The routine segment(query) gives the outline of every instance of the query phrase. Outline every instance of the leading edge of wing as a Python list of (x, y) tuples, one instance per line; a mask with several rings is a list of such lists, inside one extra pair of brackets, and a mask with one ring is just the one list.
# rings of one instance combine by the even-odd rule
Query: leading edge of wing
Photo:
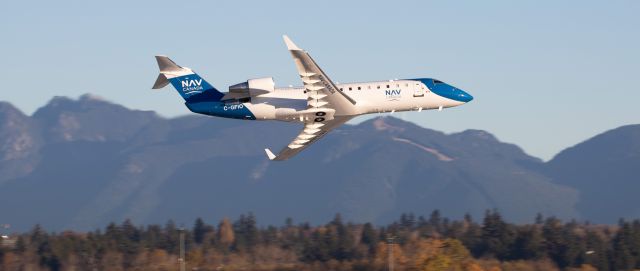
[[(324, 72), (308, 53), (297, 46), (287, 35), (283, 35), (284, 41), (294, 60), (298, 72), (306, 88), (310, 91), (323, 91), (327, 96), (326, 100), (333, 105), (330, 106), (335, 109), (343, 115), (346, 115), (354, 113), (356, 101), (338, 88), (335, 84)], [(336, 91), (339, 95), (335, 95)]]

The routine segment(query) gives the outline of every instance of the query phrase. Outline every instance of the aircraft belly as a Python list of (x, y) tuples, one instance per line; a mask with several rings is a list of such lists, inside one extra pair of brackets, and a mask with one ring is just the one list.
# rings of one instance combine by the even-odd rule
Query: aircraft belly
[(306, 109), (307, 105), (306, 99), (296, 99), (280, 97), (256, 97), (252, 99), (252, 104), (265, 104), (270, 105), (276, 108), (290, 108), (298, 110), (302, 110)]
[(257, 120), (283, 120), (277, 116), (277, 112), (282, 112), (282, 110), (291, 111), (300, 111), (306, 109), (306, 99), (299, 99), (291, 97), (293, 95), (263, 95), (261, 96), (252, 98), (251, 103), (246, 103), (247, 108), (252, 112)]
[(248, 110), (252, 112), (255, 117), (256, 120), (272, 120), (276, 118), (276, 113), (275, 115), (276, 110), (274, 106), (272, 105), (266, 104), (262, 104), (246, 103), (244, 104), (248, 109)]
[(425, 109), (435, 109), (440, 107), (447, 108), (463, 104), (463, 102), (456, 101), (451, 99), (440, 96), (433, 93), (427, 93), (429, 94), (425, 95), (426, 101)]
[(227, 104), (220, 102), (198, 102), (194, 103), (185, 103), (188, 108), (193, 112), (201, 114), (227, 118), (242, 119), (252, 120), (256, 119), (252, 112), (248, 109), (247, 104), (238, 103), (234, 104)]

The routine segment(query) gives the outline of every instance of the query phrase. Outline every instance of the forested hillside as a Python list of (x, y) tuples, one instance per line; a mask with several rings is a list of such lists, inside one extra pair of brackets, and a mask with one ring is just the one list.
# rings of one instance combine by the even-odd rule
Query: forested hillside
[[(188, 270), (386, 270), (391, 260), (395, 270), (586, 270), (627, 270), (640, 267), (640, 221), (620, 221), (619, 226), (604, 226), (561, 221), (556, 218), (537, 216), (533, 224), (518, 225), (505, 222), (497, 211), (488, 211), (482, 220), (476, 222), (468, 215), (462, 220), (450, 220), (442, 217), (438, 210), (427, 217), (404, 214), (393, 223), (383, 226), (348, 223), (337, 214), (332, 221), (320, 226), (312, 226), (307, 223), (295, 223), (289, 218), (283, 225), (261, 227), (253, 214), (243, 215), (233, 221), (226, 219), (212, 225), (199, 218), (184, 231), (186, 243), (186, 264)], [(180, 226), (171, 221), (163, 225), (137, 226), (127, 220), (120, 224), (111, 223), (104, 229), (86, 233), (71, 232), (50, 233), (39, 226), (24, 234), (10, 236), (16, 245), (3, 247), (0, 252), (2, 270), (178, 270)]]

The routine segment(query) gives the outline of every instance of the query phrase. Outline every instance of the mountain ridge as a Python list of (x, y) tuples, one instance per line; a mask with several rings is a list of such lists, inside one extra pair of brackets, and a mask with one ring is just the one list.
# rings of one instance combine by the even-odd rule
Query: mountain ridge
[(498, 208), (507, 219), (518, 222), (531, 221), (537, 213), (571, 219), (603, 218), (584, 210), (586, 187), (560, 179), (567, 177), (551, 163), (529, 155), (516, 145), (502, 142), (489, 132), (471, 129), (448, 134), (391, 117), (369, 119), (358, 124), (340, 127), (291, 160), (280, 163), (268, 162), (261, 150), (267, 146), (283, 146), (298, 133), (300, 125), (278, 122), (248, 122), (198, 116), (164, 118), (151, 111), (132, 110), (91, 95), (83, 95), (78, 100), (56, 97), (29, 117), (8, 103), (0, 103), (0, 157), (7, 157), (0, 161), (0, 210), (17, 228), (24, 229), (40, 222), (49, 228), (91, 230), (111, 221), (119, 221), (129, 218), (138, 223), (161, 223), (171, 218), (180, 221), (191, 221), (196, 217), (222, 218), (252, 211), (266, 223), (276, 224), (289, 217), (313, 223), (325, 221), (340, 212), (347, 219), (358, 222), (387, 222), (406, 212), (426, 214), (437, 208), (447, 216), (460, 217), (467, 213), (479, 218), (488, 209)]

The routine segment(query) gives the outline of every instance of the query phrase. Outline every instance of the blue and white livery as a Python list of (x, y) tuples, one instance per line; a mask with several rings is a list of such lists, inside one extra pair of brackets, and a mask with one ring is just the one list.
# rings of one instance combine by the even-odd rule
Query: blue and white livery
[(386, 112), (417, 111), (447, 108), (465, 104), (474, 98), (464, 91), (436, 79), (426, 78), (366, 82), (356, 83), (336, 84), (325, 74), (308, 53), (295, 45), (288, 37), (284, 35), (284, 40), (292, 56), (303, 83), (303, 87), (276, 88), (272, 77), (253, 79), (229, 87), (229, 92), (222, 93), (190, 69), (178, 65), (165, 56), (155, 56), (161, 71), (152, 89), (158, 89), (171, 84), (185, 100), (185, 105), (194, 113), (220, 117), (251, 120), (275, 120), (304, 123), (304, 127), (298, 136), (277, 154), (265, 149), (269, 160), (285, 160), (295, 155), (333, 129), (359, 115)]

